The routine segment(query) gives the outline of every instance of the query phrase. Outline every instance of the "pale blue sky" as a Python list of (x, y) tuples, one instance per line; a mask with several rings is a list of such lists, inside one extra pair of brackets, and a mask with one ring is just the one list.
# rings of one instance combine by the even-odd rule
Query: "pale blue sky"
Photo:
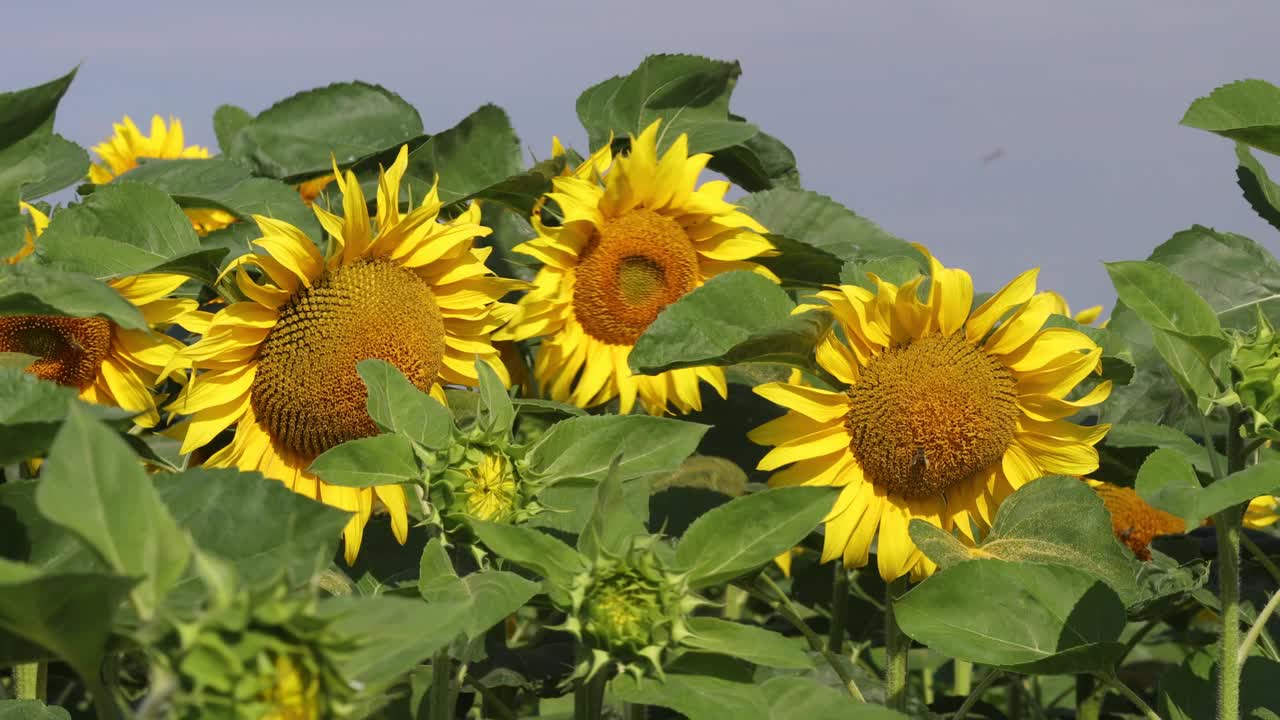
[[(10, 3), (0, 30), (0, 88), (13, 89), (50, 79), (83, 60), (83, 67), (58, 116), (57, 130), (86, 146), (99, 142), (122, 115), (175, 114), (184, 120), (192, 141), (214, 146), (211, 112), (228, 101), (256, 111), (295, 91), (340, 80), (360, 79), (385, 85), (418, 106), (429, 132), (445, 128), (485, 101), (506, 107), (525, 145), (543, 155), (555, 133), (580, 146), (586, 140), (573, 111), (578, 92), (603, 78), (631, 70), (648, 52), (692, 52), (741, 61), (744, 70), (733, 108), (792, 146), (806, 187), (825, 193), (903, 237), (927, 243), (944, 262), (970, 268), (980, 289), (990, 290), (1030, 265), (1042, 265), (1042, 285), (1062, 290), (1076, 307), (1113, 298), (1100, 261), (1142, 257), (1176, 231), (1195, 222), (1250, 235), (1275, 251), (1280, 240), (1238, 197), (1231, 143), (1176, 124), (1192, 99), (1227, 81), (1252, 76), (1280, 82), (1280, 3), (1164, 0), (1025, 2), (853, 2), (649, 0), (642, 2), (429, 2), (363, 0), (162, 2), (157, 1)], [(999, 148), (1003, 155), (985, 166), (982, 159)]]

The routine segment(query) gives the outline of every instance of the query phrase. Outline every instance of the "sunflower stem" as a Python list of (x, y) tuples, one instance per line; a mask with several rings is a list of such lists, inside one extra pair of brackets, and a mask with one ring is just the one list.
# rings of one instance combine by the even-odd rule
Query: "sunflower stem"
[(956, 659), (953, 662), (953, 695), (963, 697), (967, 696), (971, 692), (972, 686), (973, 665), (971, 661)]
[(1082, 674), (1076, 676), (1076, 720), (1099, 720), (1102, 706), (1105, 695), (1105, 686), (1098, 684), (1092, 675)]
[(1237, 661), (1240, 665), (1244, 664), (1252, 647), (1257, 641), (1267, 621), (1280, 604), (1280, 591), (1276, 591), (1260, 612), (1241, 643), (1238, 650)]
[(907, 706), (908, 656), (911, 641), (902, 632), (897, 623), (894, 606), (897, 599), (905, 593), (909, 581), (903, 576), (886, 584), (885, 597), (885, 640), (886, 662), (885, 674), (886, 692), (886, 705), (905, 713)]
[(843, 654), (846, 631), (846, 619), (850, 586), (849, 574), (842, 562), (835, 562), (834, 567), (830, 623), (827, 646), (827, 650), (838, 655)]
[(451, 686), (452, 676), (449, 649), (446, 647), (437, 652), (432, 662), (432, 684), (430, 688), (430, 720), (453, 720), (454, 714), (454, 707), (452, 701)]
[[(1219, 597), (1222, 610), (1222, 626), (1219, 656), (1218, 705), (1219, 720), (1234, 720), (1239, 717), (1239, 695), (1240, 673), (1239, 649), (1241, 644), (1240, 611), (1240, 555), (1243, 513), (1243, 506), (1235, 506), (1218, 513), (1214, 520), (1218, 543), (1219, 581)], [(1240, 438), (1241, 415), (1233, 409), (1230, 413), (1226, 440), (1227, 474), (1243, 470), (1247, 458)]]
[(1099, 676), (1105, 683), (1125, 697), (1149, 720), (1161, 720), (1160, 716), (1134, 691), (1112, 674), (1104, 674)]
[[(601, 720), (606, 676), (603, 669), (598, 669), (589, 677), (584, 677), (579, 679), (574, 691), (574, 720)], [(591, 651), (580, 642), (576, 646), (576, 654), (579, 668), (585, 663), (590, 664), (591, 658)]]
[(867, 702), (853, 677), (845, 667), (838, 655), (827, 650), (822, 640), (802, 618), (784, 591), (765, 573), (761, 573), (758, 577), (774, 597), (765, 599), (774, 604), (775, 609), (805, 637), (812, 650), (821, 654), (844, 684), (851, 697), (860, 702)]
[(952, 720), (964, 720), (969, 711), (996, 680), (1003, 675), (1003, 671), (992, 669), (985, 674), (979, 682), (967, 695), (964, 701), (952, 717)]
[(647, 720), (647, 706), (642, 704), (630, 703), (625, 703), (624, 716), (627, 720)]
[(47, 695), (47, 664), (42, 662), (36, 662), (16, 665), (13, 672), (15, 699), (33, 699), (44, 701)]

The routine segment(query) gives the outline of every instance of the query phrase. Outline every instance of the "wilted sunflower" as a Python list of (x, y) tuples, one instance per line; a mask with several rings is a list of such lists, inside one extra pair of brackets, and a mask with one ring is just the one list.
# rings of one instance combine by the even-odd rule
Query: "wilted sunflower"
[(817, 347), (817, 363), (844, 385), (843, 391), (827, 391), (788, 381), (757, 386), (756, 393), (790, 410), (787, 414), (750, 432), (752, 441), (775, 446), (758, 464), (763, 471), (791, 465), (772, 476), (771, 485), (836, 485), (845, 488), (826, 520), (823, 562), (842, 556), (847, 567), (865, 565), (878, 530), (878, 570), (887, 581), (907, 575), (920, 580), (936, 568), (908, 537), (908, 523), (916, 518), (974, 539), (975, 531), (989, 527), (1000, 502), (1021, 485), (1048, 473), (1083, 475), (1098, 467), (1096, 445), (1109, 426), (1080, 427), (1061, 419), (1107, 398), (1111, 385), (1106, 381), (1078, 400), (1065, 399), (1080, 381), (1100, 366), (1101, 349), (1079, 331), (1060, 328), (1040, 329), (1054, 308), (1051, 296), (1035, 293), (1036, 269), (1022, 274), (971, 312), (973, 285), (966, 271), (944, 267), (922, 247), (916, 246), (928, 259), (932, 277), (925, 302), (917, 297), (923, 275), (897, 286), (871, 274), (876, 291), (845, 285), (818, 293), (826, 306), (801, 305), (796, 312), (826, 309), (837, 322)]
[[(180, 357), (200, 372), (171, 408), (191, 416), (182, 447), (184, 454), (205, 445), (223, 430), (235, 424), (234, 440), (211, 456), (206, 464), (260, 471), (304, 495), (355, 513), (344, 532), (347, 561), (354, 562), (376, 495), (389, 509), (394, 535), (403, 543), (408, 531), (405, 496), (399, 485), (360, 489), (326, 484), (306, 470), (317, 455), (343, 442), (378, 433), (366, 410), (366, 389), (355, 368), (358, 361), (371, 357), (394, 363), (416, 386), (443, 401), (442, 382), (476, 386), (475, 357), (481, 357), (506, 381), (507, 375), (488, 336), (509, 317), (511, 306), (495, 303), (514, 283), (493, 276), (484, 263), (491, 249), (473, 248), (473, 239), (488, 235), (475, 205), (452, 222), (437, 222), (441, 205), (434, 187), (418, 207), (403, 215), (399, 208), (400, 183), (407, 165), (407, 148), (402, 148), (393, 165), (379, 174), (376, 217), (370, 217), (358, 179), (350, 172), (337, 180), (343, 196), (343, 218), (313, 207), (331, 242), (324, 256), (302, 231), (276, 219), (254, 216), (263, 236), (254, 242), (262, 251), (244, 256), (233, 263), (237, 284), (249, 301), (233, 303), (215, 315), (204, 339), (186, 349)], [(256, 282), (246, 271), (247, 264), (259, 268), (266, 277)]]
[[(1101, 314), (1103, 309), (1101, 305), (1096, 305), (1085, 309), (1073, 314), (1067, 301), (1061, 294), (1053, 291), (1048, 291), (1044, 293), (1054, 299), (1053, 313), (1071, 318), (1081, 325), (1090, 325), (1097, 321)], [(1105, 326), (1105, 321), (1100, 325)]]
[[(197, 333), (208, 323), (205, 314), (198, 312), (196, 301), (167, 297), (188, 279), (182, 275), (151, 273), (108, 280), (106, 284), (139, 309), (150, 330), (126, 329), (103, 317), (27, 316), (0, 316), (0, 352), (18, 352), (38, 357), (26, 370), (42, 379), (77, 389), (81, 398), (94, 403), (118, 407), (138, 414), (134, 422), (143, 427), (153, 427), (159, 420), (156, 402), (151, 390), (168, 371), (164, 370), (182, 344), (160, 331), (175, 323)], [(35, 240), (49, 224), (49, 218), (31, 205), (22, 204), (32, 218), (35, 233), (28, 231), (24, 248), (6, 262), (13, 264), (33, 252)]]
[(1133, 488), (1124, 487), (1090, 479), (1088, 483), (1102, 500), (1112, 520), (1113, 532), (1118, 540), (1128, 546), (1139, 560), (1147, 561), (1151, 559), (1150, 545), (1155, 537), (1180, 534), (1187, 532), (1186, 522), (1176, 516), (1152, 506), (1143, 500)]
[[(89, 181), (98, 184), (104, 184), (137, 167), (141, 158), (158, 159), (201, 159), (210, 157), (208, 149), (202, 146), (186, 146), (181, 121), (171, 117), (168, 126), (158, 114), (152, 117), (150, 136), (143, 134), (128, 115), (124, 117), (122, 123), (113, 124), (114, 133), (109, 139), (91, 148), (103, 161), (90, 166)], [(184, 212), (199, 234), (203, 235), (226, 226), (237, 220), (233, 214), (217, 209), (197, 209), (183, 208)]]
[(727, 391), (725, 375), (718, 367), (685, 368), (651, 376), (632, 375), (626, 360), (635, 342), (664, 307), (723, 271), (745, 269), (778, 280), (770, 271), (749, 260), (773, 251), (760, 224), (723, 199), (730, 183), (715, 180), (694, 188), (710, 154), (689, 155), (687, 135), (681, 134), (660, 159), (657, 154), (659, 123), (655, 122), (631, 141), (630, 153), (613, 159), (607, 144), (572, 174), (554, 179), (554, 191), (546, 196), (559, 209), (560, 224), (548, 224), (540, 211), (531, 219), (539, 236), (514, 248), (543, 262), (532, 289), (521, 301), (516, 318), (496, 336), (500, 339), (542, 338), (533, 372), (551, 398), (587, 408), (619, 397), (623, 414), (630, 412), (638, 396), (647, 412), (664, 413), (670, 405), (685, 413), (701, 408), (699, 380), (707, 382), (723, 397)]

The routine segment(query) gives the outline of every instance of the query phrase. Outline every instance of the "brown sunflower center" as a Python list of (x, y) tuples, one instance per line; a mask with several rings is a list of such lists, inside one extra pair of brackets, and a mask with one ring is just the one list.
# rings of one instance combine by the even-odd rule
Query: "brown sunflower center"
[(325, 276), (311, 288), (301, 291), (281, 310), (279, 320), (263, 344), (250, 398), (255, 413), (277, 442), (302, 455), (312, 457), (347, 440), (373, 435), (379, 432), (366, 410), (367, 392), (355, 366), (361, 359), (376, 358), (393, 364), (420, 389), (428, 390), (439, 374), (444, 351), (443, 319), (427, 283), (406, 269), (385, 260), (369, 260), (341, 267)]
[(0, 316), (0, 352), (14, 352), (32, 355), (38, 358), (26, 369), (39, 378), (82, 390), (93, 382), (111, 346), (112, 323), (104, 318), (80, 318), (53, 316)]
[(1113, 532), (1118, 539), (1130, 548), (1138, 559), (1146, 561), (1151, 559), (1150, 544), (1158, 536), (1184, 533), (1187, 529), (1185, 522), (1176, 516), (1158, 509), (1144, 502), (1132, 488), (1103, 484), (1094, 488), (1111, 516)]
[(1018, 413), (1014, 377), (997, 361), (964, 340), (962, 334), (928, 336), (882, 352), (864, 369), (856, 384), (848, 390), (849, 410), (846, 420), (852, 436), (851, 449), (869, 480), (891, 493), (908, 498), (936, 496), (1000, 458), (1012, 440)]
[(576, 273), (573, 302), (575, 315), (587, 334), (606, 343), (628, 345), (633, 344), (662, 309), (694, 288), (698, 280), (697, 255), (684, 229), (673, 219), (647, 209), (639, 208), (608, 221), (583, 251)]

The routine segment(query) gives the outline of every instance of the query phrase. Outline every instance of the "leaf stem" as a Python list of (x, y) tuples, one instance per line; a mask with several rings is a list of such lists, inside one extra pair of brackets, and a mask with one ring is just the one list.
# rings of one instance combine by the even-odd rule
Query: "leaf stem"
[(801, 617), (784, 591), (765, 573), (761, 573), (758, 577), (769, 589), (774, 596), (775, 609), (805, 637), (812, 650), (821, 654), (844, 684), (850, 695), (859, 702), (866, 702), (862, 692), (837, 655), (826, 649), (823, 641)]
[(1101, 709), (1105, 695), (1106, 685), (1099, 685), (1093, 675), (1079, 674), (1076, 678), (1076, 720), (1098, 720), (1101, 714)]
[(451, 688), (452, 672), (448, 646), (437, 652), (432, 661), (432, 684), (429, 691), (430, 699), (430, 720), (453, 720), (454, 712), (454, 706), (452, 702)]
[(841, 561), (834, 563), (830, 624), (827, 645), (827, 650), (837, 654), (843, 654), (846, 631), (846, 618), (850, 588), (849, 573)]
[(956, 696), (966, 696), (972, 691), (972, 685), (973, 665), (970, 661), (958, 659), (953, 659), (953, 690), (952, 694)]
[(1239, 646), (1237, 657), (1237, 663), (1243, 665), (1252, 647), (1257, 641), (1268, 619), (1280, 603), (1280, 591), (1276, 591), (1260, 612)]
[(1098, 677), (1111, 687), (1121, 694), (1143, 713), (1148, 720), (1161, 720), (1160, 716), (1134, 691), (1112, 674), (1100, 674)]
[(951, 720), (964, 720), (969, 711), (996, 680), (1003, 675), (1003, 671), (996, 669), (992, 669), (985, 674), (979, 682), (966, 697), (964, 701), (953, 715)]
[(907, 705), (908, 655), (911, 642), (902, 632), (897, 623), (894, 608), (895, 601), (905, 593), (908, 581), (905, 576), (887, 583), (885, 591), (885, 641), (886, 663), (885, 677), (886, 687), (886, 705), (905, 713)]
[(485, 710), (495, 715), (501, 720), (517, 720), (518, 716), (492, 689), (484, 685), (473, 677), (469, 676), (466, 680), (466, 684), (477, 692), (481, 697)]
[(20, 700), (27, 699), (33, 699), (45, 701), (47, 694), (47, 664), (43, 662), (35, 662), (31, 663), (25, 663), (14, 666), (13, 673), (15, 698)]

